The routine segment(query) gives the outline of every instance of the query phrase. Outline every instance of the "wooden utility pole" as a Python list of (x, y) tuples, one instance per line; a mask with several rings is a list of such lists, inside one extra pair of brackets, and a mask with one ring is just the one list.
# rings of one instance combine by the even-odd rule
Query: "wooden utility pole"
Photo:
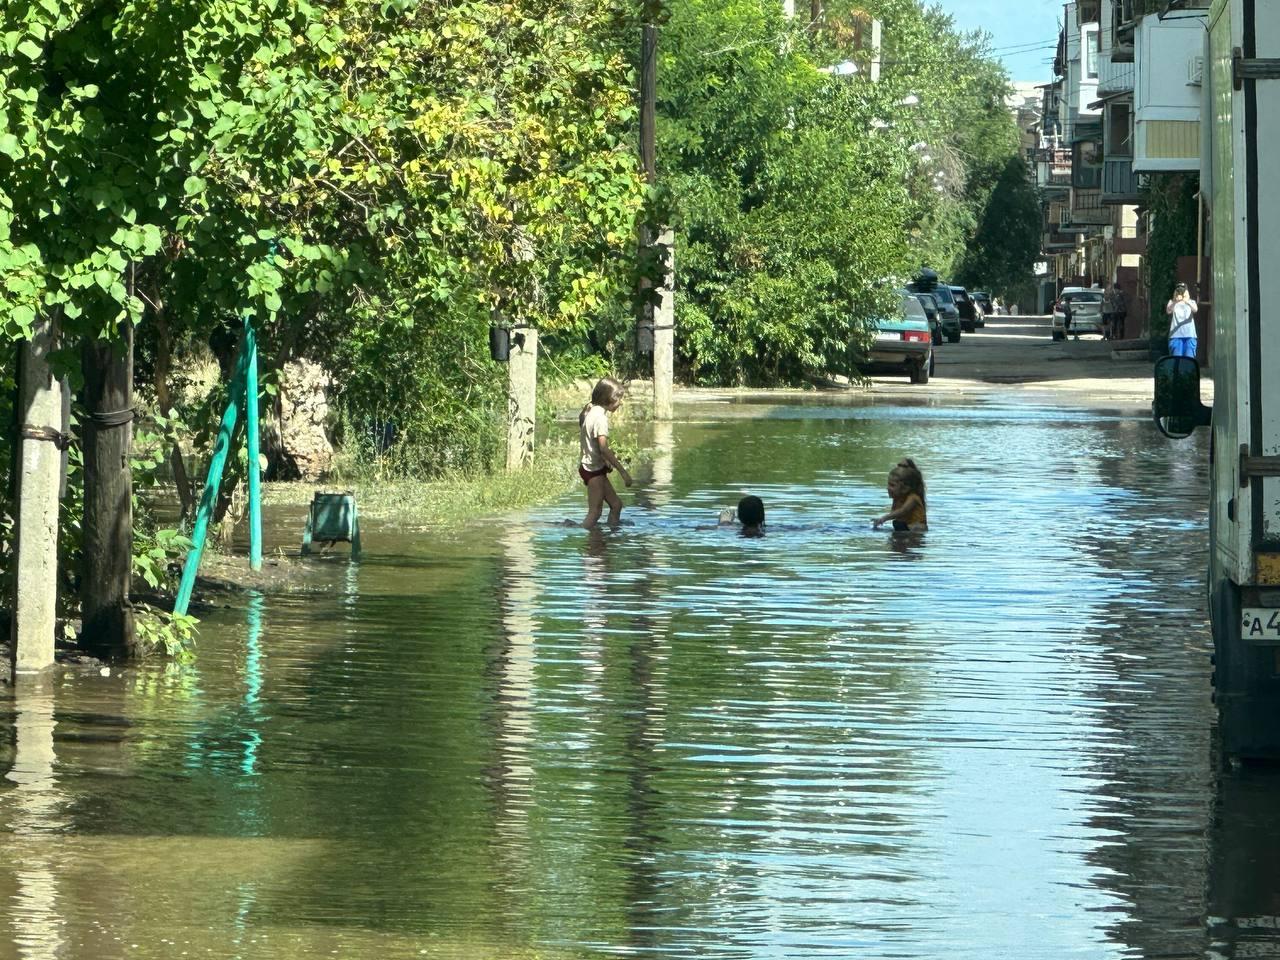
[[(674, 232), (670, 227), (647, 224), (642, 229), (641, 240), (642, 256), (651, 256), (657, 239), (663, 262), (663, 281), (658, 303), (654, 304), (648, 296), (653, 284), (647, 278), (641, 282), (642, 306), (637, 341), (640, 350), (651, 349), (653, 353), (654, 419), (666, 420), (672, 417), (674, 338), (674, 278), (671, 267), (674, 249)], [(656, 149), (657, 23), (661, 12), (661, 0), (644, 0), (644, 22), (642, 28), (640, 93), (640, 160), (646, 181), (651, 185), (657, 182)]]
[(644, 21), (642, 28), (640, 95), (640, 141), (641, 165), (647, 182), (652, 185), (656, 182), (656, 88), (657, 20), (660, 9), (659, 0), (644, 0)]
[(56, 621), (57, 552), (61, 450), (63, 446), (61, 384), (50, 373), (48, 360), (58, 335), (56, 318), (36, 321), (31, 339), (20, 347), (18, 429), (19, 452), (16, 475), (16, 519), (15, 526), (16, 572), (10, 657), (14, 675), (36, 673), (53, 664)]
[(133, 645), (133, 618), (129, 600), (132, 553), (132, 479), (130, 463), (132, 426), (133, 332), (132, 325), (123, 326), (119, 342), (96, 338), (85, 342), (82, 353), (85, 417), (83, 432), (84, 483), (82, 619), (82, 639), (87, 651), (105, 659), (119, 659), (130, 655)]
[[(644, 21), (642, 28), (640, 83), (640, 157), (641, 169), (647, 183), (652, 186), (656, 181), (656, 27), (653, 21), (656, 15), (654, 0), (644, 0)], [(648, 276), (641, 276), (639, 283), (640, 302), (637, 329), (637, 348), (640, 353), (653, 353), (654, 310), (649, 292), (652, 288), (652, 283)], [(646, 220), (640, 224), (638, 255), (642, 264), (646, 261), (653, 244), (654, 232), (651, 224)]]

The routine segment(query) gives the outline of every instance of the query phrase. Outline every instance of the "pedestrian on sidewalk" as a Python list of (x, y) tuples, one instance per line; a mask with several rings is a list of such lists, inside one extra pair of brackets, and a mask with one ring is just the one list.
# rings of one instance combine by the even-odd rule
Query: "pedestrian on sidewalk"
[(1113, 331), (1115, 327), (1115, 311), (1114, 307), (1115, 285), (1111, 282), (1107, 282), (1104, 286), (1102, 302), (1103, 340), (1113, 340)]
[(1172, 356), (1196, 357), (1198, 342), (1194, 319), (1198, 309), (1196, 301), (1190, 297), (1186, 283), (1179, 282), (1175, 286), (1173, 296), (1166, 305), (1166, 313), (1170, 316), (1169, 341), (1169, 351)]
[(1123, 340), (1127, 315), (1127, 299), (1123, 289), (1118, 283), (1111, 284), (1112, 299), (1113, 321), (1110, 340)]

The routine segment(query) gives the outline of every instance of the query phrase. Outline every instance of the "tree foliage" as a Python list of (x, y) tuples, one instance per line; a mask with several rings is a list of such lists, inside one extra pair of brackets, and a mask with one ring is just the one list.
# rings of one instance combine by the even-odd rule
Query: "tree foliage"
[[(754, 0), (673, 0), (662, 46), (660, 156), (663, 189), (677, 228), (679, 349), (690, 377), (715, 382), (789, 383), (817, 371), (846, 367), (858, 354), (870, 319), (884, 307), (884, 285), (930, 265), (946, 276), (958, 271), (996, 283), (1029, 267), (1039, 238), (1015, 124), (1004, 103), (1008, 84), (1002, 69), (984, 55), (984, 37), (959, 34), (948, 17), (911, 0), (830, 0), (817, 22), (785, 18), (780, 4)], [(884, 22), (880, 80), (870, 81), (869, 18)], [(1030, 212), (1031, 227), (996, 237), (992, 225)], [(823, 69), (849, 61), (859, 68), (853, 75)]]
[(184, 0), (167, 3), (19, 3), (6, 7), (0, 90), (7, 105), (0, 134), (0, 261), (7, 335), (24, 337), (37, 314), (61, 308), (69, 336), (110, 335), (115, 324), (133, 319), (146, 349), (190, 335), (215, 338), (247, 312), (257, 318), (266, 354), (276, 361), (304, 353), (339, 371), (355, 405), (392, 411), (406, 426), (434, 405), (423, 395), (466, 396), (469, 387), (493, 397), (494, 370), (465, 360), (478, 349), (491, 307), (552, 330), (580, 328), (602, 300), (626, 295), (631, 273), (627, 255), (642, 194), (628, 132), (635, 120), (629, 66), (612, 38), (619, 25), (613, 11), (593, 2), (411, 2)]
[(1145, 260), (1149, 276), (1147, 287), (1151, 292), (1146, 328), (1148, 335), (1155, 339), (1166, 337), (1169, 324), (1165, 311), (1166, 298), (1170, 295), (1177, 280), (1177, 261), (1180, 256), (1195, 256), (1198, 219), (1199, 214), (1196, 197), (1198, 182), (1197, 177), (1180, 174), (1158, 174), (1147, 178), (1142, 193), (1141, 207), (1150, 212), (1152, 224)]
[[(209, 434), (216, 396), (190, 406), (202, 414), (192, 430), (170, 415), (180, 402), (174, 354), (206, 342), (227, 368), (244, 315), (258, 328), (267, 386), (286, 359), (308, 356), (333, 372), (349, 423), (392, 422), (412, 467), (422, 474), (488, 463), (501, 414), (503, 372), (482, 354), (491, 311), (553, 331), (583, 331), (596, 308), (631, 297), (634, 225), (645, 193), (635, 165), (633, 72), (617, 36), (627, 20), (597, 0), (511, 0), (505, 3), (393, 0), (9, 0), (0, 17), (0, 338), (22, 340), (40, 317), (56, 318), (61, 329), (61, 366), (76, 379), (80, 344), (136, 324), (139, 360), (168, 438), (188, 445)], [(156, 562), (155, 545), (139, 535), (137, 556)], [(73, 509), (64, 512), (66, 533), (76, 534)]]

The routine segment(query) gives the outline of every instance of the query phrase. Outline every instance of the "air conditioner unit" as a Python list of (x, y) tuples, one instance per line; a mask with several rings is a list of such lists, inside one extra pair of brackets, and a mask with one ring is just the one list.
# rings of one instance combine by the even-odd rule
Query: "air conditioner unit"
[(1204, 60), (1203, 56), (1197, 55), (1188, 58), (1188, 75), (1187, 84), (1193, 86), (1201, 86), (1203, 78), (1203, 68)]

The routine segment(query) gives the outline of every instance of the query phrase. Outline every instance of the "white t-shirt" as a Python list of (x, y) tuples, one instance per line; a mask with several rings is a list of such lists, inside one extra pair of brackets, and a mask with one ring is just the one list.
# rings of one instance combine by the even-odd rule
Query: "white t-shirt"
[(609, 429), (607, 409), (597, 405), (592, 405), (583, 418), (580, 428), (581, 465), (585, 470), (592, 471), (603, 469), (606, 465), (600, 450), (599, 437), (608, 435)]
[(1185, 299), (1180, 301), (1170, 301), (1171, 310), (1169, 334), (1169, 338), (1196, 338), (1197, 334), (1194, 321), (1196, 303), (1192, 300)]

